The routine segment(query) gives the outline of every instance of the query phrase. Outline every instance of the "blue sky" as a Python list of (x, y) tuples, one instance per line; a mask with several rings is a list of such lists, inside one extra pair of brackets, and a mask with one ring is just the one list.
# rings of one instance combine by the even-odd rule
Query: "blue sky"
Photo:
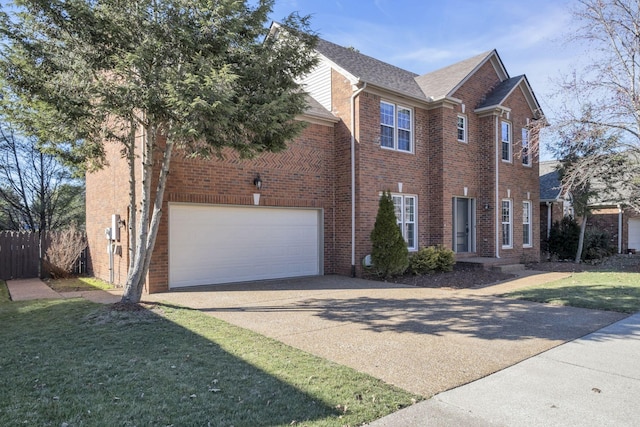
[(277, 20), (296, 10), (303, 15), (312, 15), (311, 26), (322, 38), (344, 46), (352, 46), (365, 54), (419, 74), (426, 73), (495, 48), (498, 52), (511, 76), (526, 74), (546, 114), (552, 114), (550, 95), (555, 92), (553, 79), (557, 80), (562, 73), (568, 73), (576, 60), (576, 55), (563, 44), (571, 25), (571, 10), (576, 4), (576, 0), (538, 0), (534, 1), (512, 0), (277, 0), (272, 17)]

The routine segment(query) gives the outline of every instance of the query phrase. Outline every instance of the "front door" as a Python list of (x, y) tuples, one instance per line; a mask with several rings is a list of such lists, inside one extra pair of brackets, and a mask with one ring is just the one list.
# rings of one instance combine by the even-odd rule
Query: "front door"
[(474, 199), (466, 198), (454, 198), (454, 207), (453, 211), (454, 217), (453, 221), (454, 229), (453, 235), (454, 239), (454, 251), (460, 253), (475, 252), (474, 243), (475, 243), (474, 238)]

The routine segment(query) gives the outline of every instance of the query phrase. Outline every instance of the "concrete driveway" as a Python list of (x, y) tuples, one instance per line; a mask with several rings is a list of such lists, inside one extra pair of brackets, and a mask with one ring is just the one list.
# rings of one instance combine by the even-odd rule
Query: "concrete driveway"
[(485, 376), (570, 340), (576, 339), (625, 317), (621, 314), (568, 307), (559, 307), (500, 298), (495, 295), (508, 290), (562, 277), (562, 273), (539, 273), (492, 287), (462, 290), (421, 288), (336, 276), (329, 276), (218, 286), (201, 287), (145, 296), (145, 300), (168, 302), (195, 308), (228, 322), (254, 331), (300, 349), (369, 374), (406, 390), (428, 397)]

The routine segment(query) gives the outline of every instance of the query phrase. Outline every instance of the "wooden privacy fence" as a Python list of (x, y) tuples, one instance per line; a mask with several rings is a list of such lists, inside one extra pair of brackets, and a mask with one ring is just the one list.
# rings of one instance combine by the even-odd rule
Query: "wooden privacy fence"
[[(39, 273), (40, 245), (38, 232), (0, 231), (0, 279), (6, 280), (10, 279), (29, 278), (33, 278), (38, 277)], [(86, 269), (87, 249), (84, 250), (73, 271), (78, 274), (86, 273)], [(45, 232), (42, 251), (43, 257), (51, 241), (51, 238), (54, 232)]]

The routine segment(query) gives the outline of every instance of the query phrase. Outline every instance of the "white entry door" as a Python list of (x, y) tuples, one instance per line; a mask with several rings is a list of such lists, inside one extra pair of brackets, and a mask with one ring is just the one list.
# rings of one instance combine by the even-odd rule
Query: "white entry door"
[(190, 286), (315, 275), (321, 274), (321, 211), (316, 209), (267, 208), (261, 207), (233, 207), (186, 204), (171, 204), (169, 210), (169, 288)]

